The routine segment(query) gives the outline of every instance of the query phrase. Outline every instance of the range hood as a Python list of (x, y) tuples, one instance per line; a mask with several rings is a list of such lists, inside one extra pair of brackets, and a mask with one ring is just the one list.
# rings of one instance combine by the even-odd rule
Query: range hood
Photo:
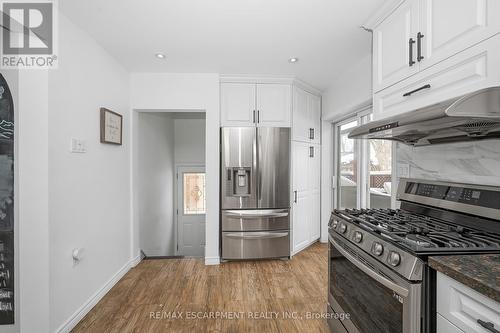
[(418, 146), (496, 138), (500, 138), (500, 86), (484, 89), (426, 107), (392, 117), (371, 122), (353, 129), (349, 134), (349, 138), (366, 139), (383, 139), (392, 140), (414, 146)]

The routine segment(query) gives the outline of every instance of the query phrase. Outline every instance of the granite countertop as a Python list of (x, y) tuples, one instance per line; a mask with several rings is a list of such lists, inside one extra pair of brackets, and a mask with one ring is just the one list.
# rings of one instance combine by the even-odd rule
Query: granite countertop
[(500, 303), (500, 255), (464, 255), (460, 256), (434, 256), (428, 258), (430, 267), (452, 278), (494, 300)]

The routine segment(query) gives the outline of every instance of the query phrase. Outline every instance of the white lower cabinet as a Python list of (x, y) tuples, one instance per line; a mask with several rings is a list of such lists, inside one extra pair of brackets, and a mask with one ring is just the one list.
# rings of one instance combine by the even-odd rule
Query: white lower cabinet
[(500, 38), (499, 34), (485, 41), (455, 55), (405, 80), (374, 94), (373, 100), (374, 116), (375, 120), (392, 116), (414, 110), (427, 106), (480, 89), (500, 84)]
[(500, 304), (465, 285), (443, 274), (438, 272), (437, 277), (437, 291), (438, 333), (463, 332), (468, 333), (485, 332), (492, 332), (481, 326), (479, 320), (484, 324), (494, 325), (493, 328), (500, 331)]
[(304, 142), (292, 141), (292, 223), (292, 254), (299, 252), (320, 238), (320, 146)]

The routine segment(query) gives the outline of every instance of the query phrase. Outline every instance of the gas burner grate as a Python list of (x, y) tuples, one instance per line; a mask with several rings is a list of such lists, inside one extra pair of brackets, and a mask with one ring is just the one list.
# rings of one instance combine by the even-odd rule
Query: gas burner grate
[(440, 249), (473, 250), (476, 249), (495, 249), (500, 250), (500, 234), (488, 233), (457, 225), (435, 218), (402, 210), (386, 209), (347, 209), (345, 210), (335, 210), (336, 214), (350, 222), (357, 224), (365, 229), (379, 234), (383, 237), (396, 242), (413, 250)]

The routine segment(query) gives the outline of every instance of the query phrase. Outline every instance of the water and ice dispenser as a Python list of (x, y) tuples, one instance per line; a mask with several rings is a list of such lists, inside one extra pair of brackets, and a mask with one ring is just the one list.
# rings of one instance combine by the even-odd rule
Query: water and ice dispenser
[(230, 196), (243, 197), (250, 196), (252, 191), (251, 186), (251, 167), (235, 167), (226, 169), (227, 175), (226, 183), (227, 189), (226, 193)]

